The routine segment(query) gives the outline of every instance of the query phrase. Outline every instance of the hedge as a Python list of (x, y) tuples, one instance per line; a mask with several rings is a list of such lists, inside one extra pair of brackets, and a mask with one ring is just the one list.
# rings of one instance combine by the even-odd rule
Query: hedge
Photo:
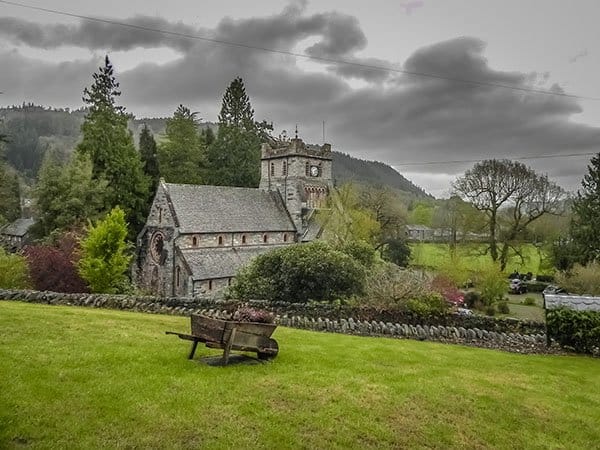
[(557, 341), (561, 346), (571, 348), (578, 352), (596, 354), (600, 354), (600, 312), (596, 311), (577, 311), (565, 308), (557, 308), (559, 309), (548, 310), (546, 318), (547, 332), (548, 337)]

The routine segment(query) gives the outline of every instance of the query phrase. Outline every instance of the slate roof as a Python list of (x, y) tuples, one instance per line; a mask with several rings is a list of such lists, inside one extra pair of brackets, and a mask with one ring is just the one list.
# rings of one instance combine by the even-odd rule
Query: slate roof
[(27, 232), (31, 226), (35, 223), (34, 219), (28, 218), (20, 218), (9, 224), (0, 229), (0, 234), (6, 235), (23, 237)]
[(199, 280), (234, 277), (240, 267), (248, 264), (250, 260), (261, 254), (278, 247), (272, 246), (254, 246), (256, 247), (238, 248), (233, 247), (223, 248), (191, 249), (179, 250), (192, 272), (192, 278), (194, 281)]
[(165, 183), (171, 202), (180, 225), (180, 232), (185, 233), (253, 232), (284, 231), (296, 232), (295, 227), (278, 193), (251, 188), (219, 186), (175, 184)]
[(553, 309), (561, 307), (565, 307), (571, 309), (581, 311), (600, 311), (600, 297), (552, 294), (544, 294), (546, 309)]

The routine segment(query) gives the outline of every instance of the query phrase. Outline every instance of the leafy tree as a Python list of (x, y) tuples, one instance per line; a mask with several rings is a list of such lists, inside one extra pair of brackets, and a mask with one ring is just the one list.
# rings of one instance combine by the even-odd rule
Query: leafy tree
[(582, 181), (582, 187), (578, 192), (573, 207), (574, 216), (571, 228), (571, 234), (577, 250), (578, 259), (585, 264), (591, 261), (596, 261), (600, 260), (600, 233), (598, 233), (598, 225), (600, 222), (600, 153), (591, 159), (591, 163), (588, 167), (588, 172), (584, 177)]
[(12, 172), (7, 165), (0, 161), (0, 215), (5, 221), (12, 222), (21, 216), (20, 197), (20, 184), (18, 175)]
[(214, 133), (212, 129), (208, 127), (201, 131), (201, 137), (208, 149), (214, 142), (216, 138)]
[(34, 234), (40, 237), (46, 236), (56, 230), (63, 230), (83, 225), (86, 221), (97, 218), (101, 212), (105, 210), (104, 195), (107, 189), (107, 182), (102, 178), (94, 178), (92, 163), (88, 155), (75, 155), (67, 165), (63, 165), (53, 159), (52, 155), (48, 155), (41, 168), (39, 180), (33, 192), (38, 218), (34, 228)]
[(210, 184), (249, 187), (257, 187), (260, 180), (260, 153), (261, 135), (265, 128), (270, 127), (264, 122), (258, 125), (254, 120), (254, 111), (251, 106), (249, 98), (246, 93), (242, 79), (238, 77), (232, 81), (224, 94), (221, 111), (219, 115), (219, 127), (216, 139), (208, 150), (208, 161), (207, 180)]
[(435, 210), (433, 215), (432, 224), (435, 227), (440, 228), (449, 232), (449, 237), (448, 241), (451, 249), (455, 248), (458, 242), (464, 240), (468, 232), (479, 233), (485, 229), (486, 224), (484, 215), (471, 204), (462, 200), (459, 196), (455, 195), (446, 200), (442, 200)]
[(149, 128), (145, 123), (140, 135), (139, 142), (141, 159), (143, 163), (143, 170), (145, 174), (150, 182), (150, 195), (152, 196), (156, 190), (160, 177), (157, 147), (155, 140)]
[(314, 242), (283, 247), (259, 256), (239, 272), (232, 287), (232, 295), (241, 299), (262, 299), (272, 301), (297, 302), (306, 302), (310, 300), (329, 301), (347, 297), (361, 292), (365, 278), (365, 269), (348, 255), (334, 249), (324, 242), (314, 241)]
[(126, 242), (127, 230), (124, 211), (116, 206), (104, 219), (97, 222), (95, 226), (91, 224), (87, 231), (87, 235), (81, 242), (82, 255), (78, 265), (79, 274), (88, 284), (92, 292), (103, 293), (122, 293), (128, 289), (128, 280), (126, 274), (132, 257), (128, 253), (128, 246)]
[(198, 131), (198, 122), (196, 118), (197, 113), (191, 112), (189, 108), (179, 105), (172, 118), (167, 120), (166, 129), (166, 139), (159, 147), (159, 157), (160, 171), (165, 180), (173, 183), (196, 184), (202, 183), (201, 171), (205, 161), (205, 147)]
[(387, 261), (391, 262), (401, 267), (406, 267), (409, 263), (411, 254), (411, 250), (407, 243), (405, 239), (401, 238), (393, 238), (386, 241), (383, 253), (383, 258)]
[(5, 250), (0, 247), (0, 289), (26, 289), (31, 287), (31, 285), (27, 263), (24, 257), (20, 255), (7, 253)]
[(408, 221), (412, 224), (417, 224), (431, 227), (432, 226), (434, 210), (435, 209), (433, 204), (422, 202), (417, 202), (413, 207), (409, 215)]
[(389, 188), (379, 187), (368, 185), (359, 189), (359, 203), (360, 207), (367, 211), (371, 212), (372, 216), (379, 224), (379, 235), (377, 239), (376, 248), (381, 249), (385, 246), (388, 241), (400, 238), (404, 236), (408, 213), (404, 205), (397, 194)]
[(520, 162), (505, 160), (487, 160), (476, 164), (454, 183), (455, 190), (486, 215), (488, 234), (488, 245), (491, 259), (500, 263), (500, 270), (505, 269), (509, 256), (509, 248), (513, 247), (518, 237), (523, 235), (530, 224), (545, 214), (560, 214), (564, 209), (565, 191), (545, 176), (539, 174)]
[(78, 258), (79, 244), (76, 237), (73, 233), (65, 233), (60, 238), (56, 245), (42, 245), (26, 246), (24, 250), (24, 255), (27, 259), (34, 288), (43, 291), (63, 292), (67, 293), (88, 292), (87, 285), (77, 272), (76, 265)]
[(116, 104), (116, 99), (121, 93), (114, 75), (114, 69), (107, 56), (103, 67), (93, 74), (93, 82), (90, 88), (85, 87), (83, 100), (88, 106), (88, 112), (82, 127), (83, 138), (77, 149), (79, 154), (88, 155), (92, 162), (94, 179), (104, 179), (109, 183), (104, 194), (105, 204), (110, 208), (118, 205), (122, 207), (131, 226), (130, 235), (135, 235), (135, 231), (141, 228), (145, 220), (148, 192), (148, 180), (144, 173), (140, 156), (135, 148), (132, 136), (127, 127), (128, 118), (123, 107)]

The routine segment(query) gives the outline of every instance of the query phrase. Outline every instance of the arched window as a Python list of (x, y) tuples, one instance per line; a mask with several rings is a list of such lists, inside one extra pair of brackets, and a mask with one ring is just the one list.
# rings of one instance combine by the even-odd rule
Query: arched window
[(283, 236), (283, 241), (286, 242), (288, 241), (288, 236), (285, 232)]
[(213, 280), (209, 280), (208, 283), (208, 290), (212, 290), (213, 286)]
[(287, 162), (285, 161), (283, 161), (282, 168), (282, 175), (285, 176), (287, 175)]
[(270, 175), (273, 176), (275, 175), (275, 167), (274, 163), (271, 163), (270, 166)]
[(163, 223), (162, 222), (162, 208), (159, 207), (158, 210), (159, 215), (158, 220), (159, 224)]
[(180, 268), (178, 265), (176, 268), (176, 287), (179, 287), (180, 285)]
[(222, 236), (218, 236), (218, 245), (221, 246), (223, 245), (223, 238)]
[(198, 242), (197, 241), (197, 237), (194, 236), (192, 239), (192, 243), (193, 247), (196, 247)]
[(309, 162), (306, 162), (305, 167), (305, 175), (308, 177), (310, 174), (310, 166)]
[(268, 236), (269, 235), (265, 234), (263, 236), (263, 243), (267, 243), (268, 241)]
[(246, 235), (242, 235), (242, 239), (241, 240), (242, 244), (246, 244), (247, 242), (247, 240)]

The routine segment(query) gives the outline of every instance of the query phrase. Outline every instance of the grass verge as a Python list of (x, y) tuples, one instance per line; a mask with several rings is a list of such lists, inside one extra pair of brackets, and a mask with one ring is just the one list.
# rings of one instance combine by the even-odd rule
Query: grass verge
[[(188, 318), (106, 310), (0, 302), (0, 448), (497, 448), (591, 448), (600, 441), (600, 363), (589, 357), (527, 356), (472, 348), (415, 341), (357, 337), (279, 328), (274, 335), (281, 347), (280, 355), (269, 364), (214, 367), (186, 359), (188, 343), (163, 334), (165, 330), (188, 332)], [(199, 347), (200, 356), (220, 352)]]

